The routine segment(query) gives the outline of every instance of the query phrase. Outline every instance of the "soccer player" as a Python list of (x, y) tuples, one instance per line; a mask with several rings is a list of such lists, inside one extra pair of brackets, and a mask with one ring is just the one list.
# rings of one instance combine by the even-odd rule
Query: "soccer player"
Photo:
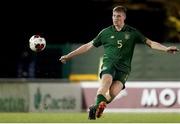
[(112, 15), (112, 19), (113, 25), (110, 26), (102, 30), (92, 41), (87, 43), (83, 45), (66, 55), (62, 56), (59, 60), (63, 63), (78, 55), (82, 54), (88, 51), (94, 47), (98, 47), (102, 45), (103, 45), (104, 49), (103, 62), (100, 74), (101, 82), (100, 86), (97, 91), (96, 101), (95, 104), (89, 107), (89, 119), (91, 120), (95, 120), (97, 116), (97, 118), (101, 117), (102, 114), (107, 104), (111, 103), (112, 100), (118, 95), (121, 90), (125, 88), (125, 83), (131, 70), (131, 62), (135, 46), (136, 43), (140, 41), (148, 45), (150, 48), (170, 53), (175, 54), (175, 53), (180, 50), (174, 46), (170, 46), (168, 47), (161, 44), (157, 42), (153, 41), (146, 37), (142, 34), (136, 29), (126, 24), (125, 25), (126, 13), (126, 8), (123, 6), (117, 6), (113, 8)]

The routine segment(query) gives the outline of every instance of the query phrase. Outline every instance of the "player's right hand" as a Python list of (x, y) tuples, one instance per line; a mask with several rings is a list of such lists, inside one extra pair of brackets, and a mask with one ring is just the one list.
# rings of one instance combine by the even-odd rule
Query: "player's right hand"
[(68, 59), (67, 55), (63, 55), (65, 56), (60, 56), (62, 57), (58, 60), (65, 64)]
[(179, 50), (176, 46), (171, 46), (167, 48), (167, 52), (169, 53), (176, 54), (174, 53), (179, 52)]

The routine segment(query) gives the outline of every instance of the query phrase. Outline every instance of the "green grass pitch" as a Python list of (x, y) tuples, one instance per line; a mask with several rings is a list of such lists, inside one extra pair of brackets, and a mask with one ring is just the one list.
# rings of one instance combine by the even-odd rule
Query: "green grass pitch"
[(176, 123), (180, 122), (180, 113), (104, 113), (104, 114), (101, 118), (94, 120), (88, 120), (87, 117), (87, 113), (0, 113), (0, 123), (12, 123), (10, 122), (19, 123)]

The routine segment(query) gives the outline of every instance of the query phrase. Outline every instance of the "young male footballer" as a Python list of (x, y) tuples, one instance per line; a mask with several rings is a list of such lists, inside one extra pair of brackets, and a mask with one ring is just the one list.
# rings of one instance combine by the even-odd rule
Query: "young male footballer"
[[(142, 42), (148, 45), (150, 48), (170, 53), (175, 54), (175, 53), (180, 50), (174, 46), (170, 46), (168, 47), (161, 44), (157, 42), (153, 41), (146, 37), (142, 34), (136, 29), (126, 24), (125, 25), (126, 13), (126, 8), (123, 6), (117, 6), (113, 8), (112, 15), (112, 19), (113, 25), (103, 29), (93, 40), (83, 45), (66, 55), (62, 56), (59, 60), (63, 63), (78, 55), (85, 53), (91, 49), (95, 47), (103, 46), (104, 48), (103, 63), (102, 65), (100, 74), (101, 82), (100, 86), (97, 91), (96, 101), (95, 104), (89, 107), (89, 117), (87, 117), (91, 120), (95, 120), (96, 118), (100, 118), (107, 104), (111, 103), (112, 100), (118, 95), (121, 90), (125, 88), (125, 83), (131, 70), (131, 65), (132, 57), (134, 52), (135, 44), (138, 42)], [(107, 92), (110, 97), (111, 98), (107, 97)]]

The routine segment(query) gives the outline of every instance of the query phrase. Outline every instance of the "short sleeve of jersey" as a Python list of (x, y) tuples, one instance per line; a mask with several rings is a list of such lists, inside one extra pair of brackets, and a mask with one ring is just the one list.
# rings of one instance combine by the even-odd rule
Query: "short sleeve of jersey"
[(140, 42), (145, 43), (147, 39), (142, 33), (136, 30), (136, 42)]
[(102, 30), (92, 41), (93, 45), (96, 47), (98, 47), (102, 45), (101, 36), (102, 38)]

